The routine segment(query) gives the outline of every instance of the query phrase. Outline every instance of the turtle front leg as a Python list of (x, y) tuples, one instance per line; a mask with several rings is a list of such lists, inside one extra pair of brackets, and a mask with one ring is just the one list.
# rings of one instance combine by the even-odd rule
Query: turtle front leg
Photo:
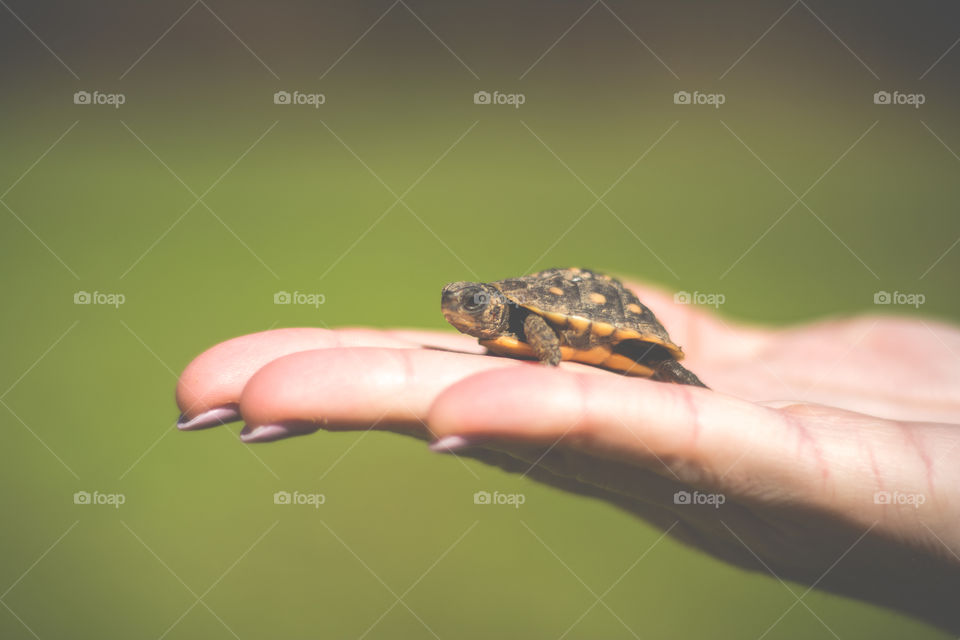
[(531, 312), (525, 319), (523, 324), (524, 340), (533, 350), (540, 361), (546, 365), (557, 366), (561, 360), (560, 342), (557, 334), (542, 317)]

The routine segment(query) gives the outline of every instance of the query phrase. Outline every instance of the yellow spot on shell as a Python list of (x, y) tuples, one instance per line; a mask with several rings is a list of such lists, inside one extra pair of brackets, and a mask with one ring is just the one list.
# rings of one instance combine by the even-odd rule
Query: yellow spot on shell
[(626, 306), (627, 310), (633, 313), (638, 314), (642, 314), (643, 310), (640, 306), (634, 303), (631, 303)]
[(551, 293), (555, 295), (560, 296), (564, 294), (564, 292), (561, 288), (557, 287), (551, 287), (547, 290)]
[[(618, 342), (626, 340), (639, 339), (646, 339), (647, 337), (632, 329), (617, 329), (613, 339)], [(650, 342), (658, 342), (660, 341), (651, 339)]]
[(606, 303), (606, 297), (602, 294), (594, 292), (595, 293), (590, 293), (588, 297), (590, 301), (596, 304), (601, 305)]
[(610, 335), (614, 332), (616, 328), (612, 325), (607, 323), (594, 323), (592, 331), (596, 335), (600, 337), (606, 337)]
[(562, 314), (551, 312), (544, 312), (543, 315), (548, 322), (558, 327), (562, 327), (566, 326), (568, 322), (568, 318)]
[(578, 316), (572, 316), (568, 318), (569, 326), (573, 328), (577, 333), (581, 333), (585, 332), (590, 325), (591, 321), (585, 318)]

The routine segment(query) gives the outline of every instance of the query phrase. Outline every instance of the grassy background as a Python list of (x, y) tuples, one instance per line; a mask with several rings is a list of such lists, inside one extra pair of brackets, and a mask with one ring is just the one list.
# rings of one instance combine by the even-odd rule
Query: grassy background
[[(0, 255), (3, 307), (0, 317), (0, 420), (3, 430), (0, 500), (7, 524), (0, 531), (0, 637), (110, 637), (430, 637), (426, 624), (440, 637), (561, 637), (740, 637), (940, 637), (926, 626), (870, 606), (815, 592), (781, 618), (796, 599), (771, 576), (744, 574), (666, 540), (617, 582), (660, 533), (606, 506), (556, 492), (475, 464), (428, 454), (423, 444), (388, 434), (324, 434), (263, 446), (242, 446), (235, 426), (188, 435), (173, 430), (175, 376), (197, 353), (226, 338), (279, 326), (365, 325), (446, 328), (437, 308), (437, 290), (452, 279), (496, 279), (552, 266), (576, 264), (633, 275), (675, 290), (724, 293), (728, 318), (783, 325), (848, 312), (889, 311), (958, 320), (959, 191), (958, 48), (930, 67), (956, 40), (957, 19), (937, 3), (759, 3), (592, 4), (429, 3), (349, 3), (25, 2), (0, 7)], [(521, 509), (476, 507), (470, 496), (479, 489), (526, 494)], [(872, 296), (880, 290), (925, 294), (923, 307), (876, 308)], [(273, 505), (277, 490), (325, 493), (321, 509)], [(724, 93), (720, 109), (673, 104), (677, 90)], [(77, 90), (124, 93), (122, 108), (72, 104)], [(922, 108), (872, 104), (877, 90), (924, 93)], [(323, 293), (321, 308), (273, 305), (278, 290)], [(323, 107), (274, 105), (276, 90), (324, 93)], [(478, 89), (526, 95), (522, 108), (473, 104)], [(124, 493), (122, 508), (74, 505), (73, 492)], [(121, 308), (72, 304), (78, 291), (123, 293)], [(571, 626), (616, 581), (604, 601)]]

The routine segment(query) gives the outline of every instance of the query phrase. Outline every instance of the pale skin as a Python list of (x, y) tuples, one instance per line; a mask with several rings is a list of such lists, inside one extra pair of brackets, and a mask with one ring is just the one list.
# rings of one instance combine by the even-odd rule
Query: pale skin
[[(473, 338), (449, 332), (353, 329), (283, 329), (245, 336), (222, 343), (199, 355), (182, 374), (177, 390), (182, 429), (198, 429), (242, 419), (245, 442), (267, 441), (325, 430), (390, 430), (433, 442), (434, 450), (477, 459), (573, 493), (603, 499), (640, 517), (685, 542), (733, 564), (903, 611), (960, 634), (960, 416), (960, 328), (929, 320), (868, 316), (825, 321), (783, 330), (737, 325), (706, 309), (674, 304), (672, 297), (649, 287), (630, 285), (689, 355), (685, 362), (711, 389), (626, 377), (592, 367), (565, 362), (558, 367), (486, 355)], [(675, 503), (677, 491), (724, 496), (722, 506)]]

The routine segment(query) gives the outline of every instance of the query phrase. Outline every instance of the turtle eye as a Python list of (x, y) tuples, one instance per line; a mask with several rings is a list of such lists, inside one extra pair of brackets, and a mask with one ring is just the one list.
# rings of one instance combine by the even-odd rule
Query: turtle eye
[(489, 302), (489, 295), (480, 288), (467, 290), (461, 295), (461, 305), (464, 310), (471, 313), (477, 312), (487, 306)]

